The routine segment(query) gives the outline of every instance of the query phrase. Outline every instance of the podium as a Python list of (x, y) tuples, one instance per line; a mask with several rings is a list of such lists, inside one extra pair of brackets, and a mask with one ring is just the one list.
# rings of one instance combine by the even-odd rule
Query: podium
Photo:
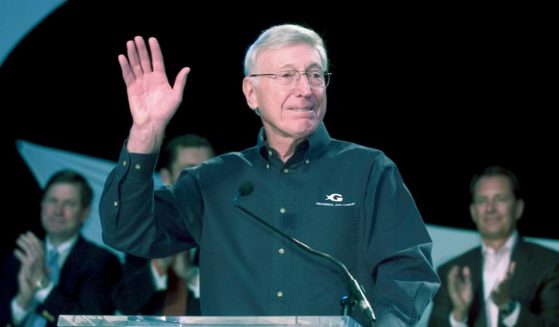
[(199, 326), (216, 327), (225, 326), (229, 327), (236, 326), (314, 326), (359, 327), (362, 326), (350, 317), (346, 316), (207, 316), (203, 317), (183, 316), (126, 316), (122, 315), (118, 316), (104, 315), (60, 315), (58, 319), (58, 327), (65, 327), (75, 326), (132, 327), (136, 326), (140, 327), (191, 326)]

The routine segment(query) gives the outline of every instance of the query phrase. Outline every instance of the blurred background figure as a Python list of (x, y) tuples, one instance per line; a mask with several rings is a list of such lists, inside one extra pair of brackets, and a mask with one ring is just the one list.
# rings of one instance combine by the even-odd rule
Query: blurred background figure
[(472, 198), (470, 213), (482, 240), (481, 246), (472, 249), (442, 265), (438, 270), (443, 286), (436, 295), (429, 325), (434, 326), (559, 326), (559, 253), (545, 247), (524, 241), (517, 231), (517, 222), (522, 216), (525, 204), (521, 194), (518, 179), (511, 171), (501, 167), (491, 166), (473, 178), (470, 187)]
[[(116, 287), (113, 296), (118, 311), (123, 314), (130, 315), (200, 315), (199, 292), (199, 271), (197, 261), (197, 248), (168, 257), (149, 260), (131, 255), (126, 256), (123, 279)], [(195, 166), (213, 157), (214, 153), (213, 147), (206, 138), (193, 134), (186, 134), (172, 139), (164, 148), (161, 154), (160, 167), (160, 174), (162, 181), (166, 184), (174, 184), (184, 168)]]
[(63, 170), (54, 174), (46, 184), (41, 202), (41, 223), (46, 233), (44, 241), (29, 231), (19, 236), (16, 242), (17, 246), (13, 254), (5, 258), (0, 273), (0, 326), (14, 325), (32, 327), (56, 326), (56, 320), (59, 314), (112, 314), (115, 310), (110, 298), (113, 285), (120, 279), (121, 268), (117, 257), (80, 236), (80, 231), (89, 214), (93, 194), (92, 189), (84, 177), (73, 170)]

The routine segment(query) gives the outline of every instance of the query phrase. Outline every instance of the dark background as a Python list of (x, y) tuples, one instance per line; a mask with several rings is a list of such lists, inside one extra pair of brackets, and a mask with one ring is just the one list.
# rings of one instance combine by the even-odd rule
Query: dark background
[(17, 139), (116, 161), (131, 122), (117, 55), (125, 51), (125, 42), (136, 35), (158, 36), (166, 62), (166, 68), (171, 82), (182, 65), (192, 67), (182, 105), (166, 132), (169, 138), (189, 131), (207, 136), (219, 153), (238, 150), (254, 145), (260, 122), (245, 103), (241, 88), (243, 59), (246, 49), (262, 30), (275, 24), (296, 23), (311, 27), (324, 37), (332, 64), (333, 79), (329, 88), (328, 111), (325, 121), (331, 136), (381, 149), (397, 163), (427, 223), (473, 229), (468, 212), (470, 176), (486, 165), (496, 164), (511, 168), (519, 177), (528, 204), (520, 228), (524, 235), (559, 239), (559, 231), (551, 225), (556, 213), (558, 175), (556, 158), (556, 121), (550, 118), (557, 109), (556, 93), (557, 37), (545, 8), (427, 7), (373, 8), (348, 4), (326, 7), (324, 3), (261, 3), (244, 7), (228, 7), (211, 2), (194, 4), (186, 2), (69, 1), (36, 27), (15, 49), (0, 68), (0, 107), (2, 111), (2, 146), (6, 171), (1, 251), (12, 250), (16, 235), (30, 228), (40, 234), (39, 215), (40, 189), (14, 147)]

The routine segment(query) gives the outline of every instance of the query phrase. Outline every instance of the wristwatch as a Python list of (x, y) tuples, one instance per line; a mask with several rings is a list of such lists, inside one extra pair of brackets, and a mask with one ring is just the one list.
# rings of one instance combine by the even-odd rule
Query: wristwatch
[(499, 312), (502, 316), (506, 317), (510, 315), (515, 309), (518, 303), (512, 300), (509, 300), (502, 309), (499, 310)]
[(43, 275), (35, 282), (35, 286), (39, 289), (44, 289), (50, 286), (51, 281), (50, 280), (47, 275)]

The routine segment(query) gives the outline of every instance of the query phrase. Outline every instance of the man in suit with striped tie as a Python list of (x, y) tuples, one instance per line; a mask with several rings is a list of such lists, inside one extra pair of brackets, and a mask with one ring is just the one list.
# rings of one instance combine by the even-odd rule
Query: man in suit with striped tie
[(114, 307), (110, 300), (110, 293), (113, 286), (120, 277), (120, 265), (116, 256), (81, 237), (80, 230), (89, 214), (93, 192), (84, 177), (71, 170), (63, 170), (54, 174), (47, 183), (41, 203), (41, 223), (47, 235), (43, 241), (30, 231), (19, 236), (16, 242), (17, 246), (13, 254), (7, 257), (2, 266), (0, 273), (1, 292), (0, 299), (0, 326), (50, 327), (55, 326), (58, 315), (63, 314), (113, 314)]

